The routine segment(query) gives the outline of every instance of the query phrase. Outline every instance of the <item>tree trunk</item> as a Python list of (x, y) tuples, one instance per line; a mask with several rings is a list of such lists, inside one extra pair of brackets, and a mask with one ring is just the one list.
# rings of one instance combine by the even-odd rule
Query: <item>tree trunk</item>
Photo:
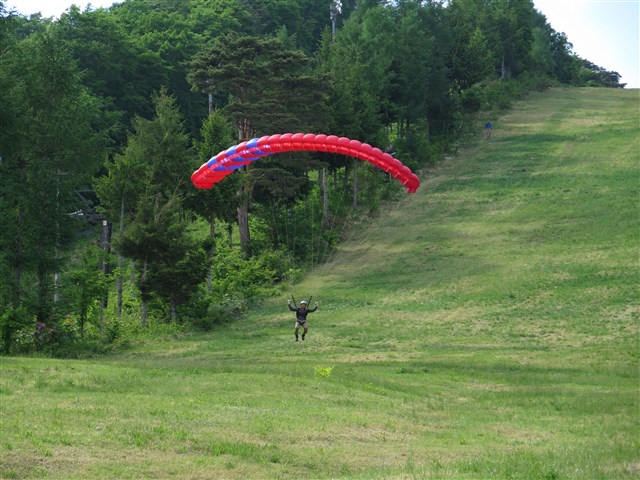
[[(59, 272), (55, 272), (54, 275), (54, 303), (59, 303), (61, 299), (60, 293), (61, 283), (61, 273)], [(60, 259), (59, 258), (59, 254), (57, 248), (55, 256), (56, 260)]]
[(348, 192), (348, 188), (350, 173), (350, 167), (347, 162), (344, 168), (343, 182), (342, 189), (345, 195), (345, 197)]
[[(99, 267), (105, 277), (109, 275), (110, 267), (107, 256), (110, 251), (110, 238), (111, 228), (109, 222), (106, 220), (102, 220), (100, 236), (100, 247), (105, 253), (104, 258), (101, 258)], [(103, 334), (104, 311), (108, 303), (108, 293), (105, 294), (100, 301), (100, 312), (99, 325), (98, 325), (100, 334)]]
[(47, 272), (47, 269), (41, 264), (37, 267), (38, 289), (38, 293), (39, 297), (37, 313), (37, 320), (42, 323), (49, 324), (49, 317), (50, 309), (49, 307), (50, 301), (49, 297), (50, 291), (49, 283), (51, 279)]
[[(248, 214), (252, 188), (245, 182), (243, 182), (239, 196), (241, 200), (240, 206), (237, 209), (238, 222), (239, 228), (241, 248), (246, 258), (251, 257), (252, 253)], [(244, 118), (238, 130), (239, 141), (241, 142), (251, 138), (252, 128), (249, 120)], [(248, 173), (248, 166), (246, 164), (243, 168), (244, 173)]]
[[(118, 253), (118, 266), (117, 289), (117, 317), (120, 322), (122, 319), (123, 291), (123, 286), (122, 267), (124, 263), (124, 259), (122, 255)], [(125, 201), (123, 196), (121, 200), (121, 204), (119, 224), (119, 232), (122, 233), (124, 226), (124, 219)]]
[(213, 269), (213, 260), (216, 254), (215, 225), (215, 214), (212, 210), (210, 218), (210, 237), (212, 243), (209, 252), (209, 267), (207, 277), (207, 291), (210, 292), (212, 291)]
[(501, 67), (501, 79), (508, 79), (511, 77), (510, 70), (506, 65), (504, 55), (502, 56)]
[(328, 185), (328, 177), (329, 171), (325, 168), (320, 168), (318, 174), (318, 182), (322, 197), (322, 222), (321, 224), (323, 229), (327, 229), (329, 224), (329, 208)]
[(148, 303), (146, 297), (147, 296), (146, 292), (147, 268), (147, 260), (145, 259), (143, 263), (143, 270), (141, 276), (140, 282), (141, 288), (141, 326), (146, 328), (147, 324), (147, 317)]
[[(271, 225), (269, 229), (270, 231), (269, 235), (271, 239), (272, 244), (275, 249), (279, 249), (280, 247), (279, 221), (278, 207), (276, 203), (272, 201), (270, 204), (270, 209), (272, 221)], [(286, 233), (286, 216), (284, 224)], [(285, 235), (285, 241), (288, 245), (288, 243)]]
[(15, 261), (13, 267), (13, 306), (16, 308), (20, 306), (21, 298), (21, 284), (22, 262), (24, 246), (23, 244), (24, 240), (24, 211), (21, 204), (18, 208), (17, 228), (16, 237), (16, 242)]
[[(25, 219), (24, 206), (22, 202), (25, 196), (21, 196), (21, 200), (18, 200), (18, 205), (15, 244), (15, 254), (13, 268), (13, 287), (12, 298), (14, 307), (19, 308), (21, 301), (21, 289), (22, 269), (24, 252), (25, 230)], [(18, 162), (19, 177), (21, 185), (26, 185), (26, 163), (22, 160)]]
[(117, 317), (120, 322), (122, 319), (123, 295), (123, 277), (121, 271), (122, 267), (124, 263), (124, 258), (122, 255), (118, 255), (118, 266), (119, 272), (116, 283), (117, 285)]
[(173, 324), (177, 321), (177, 311), (175, 299), (174, 300), (173, 295), (170, 300), (170, 317)]
[[(55, 229), (55, 238), (56, 236), (54, 254), (57, 266), (59, 266), (60, 252), (60, 225), (58, 220), (60, 213), (59, 196), (60, 198), (59, 185), (59, 177), (62, 175), (59, 169), (56, 178), (56, 207), (55, 212), (56, 216)], [(53, 299), (54, 303), (59, 303), (61, 299), (60, 297), (61, 277), (60, 271), (56, 271), (54, 274), (54, 292)]]
[[(84, 339), (84, 332), (87, 315), (87, 310), (86, 306), (82, 305), (81, 310), (79, 317), (80, 329), (80, 336), (83, 341)], [(85, 299), (83, 298), (82, 302), (84, 303)]]
[(355, 208), (357, 207), (358, 187), (358, 160), (354, 158), (352, 161), (353, 167), (353, 207)]
[(237, 209), (237, 211), (240, 239), (241, 247), (245, 257), (249, 258), (252, 254), (250, 242), (251, 241), (250, 237), (249, 222), (248, 218), (249, 202), (248, 195), (245, 195), (245, 197)]

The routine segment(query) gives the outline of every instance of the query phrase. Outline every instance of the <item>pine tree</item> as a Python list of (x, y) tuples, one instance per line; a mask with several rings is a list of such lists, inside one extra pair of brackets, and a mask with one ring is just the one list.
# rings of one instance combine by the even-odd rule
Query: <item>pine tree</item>
[[(231, 224), (235, 221), (234, 219), (238, 201), (236, 194), (238, 187), (238, 176), (231, 176), (211, 189), (204, 190), (190, 189), (185, 200), (188, 208), (199, 214), (209, 222), (210, 230), (208, 261), (209, 269), (207, 282), (208, 290), (211, 291), (212, 273), (212, 263), (216, 253), (216, 221), (219, 219)], [(202, 140), (195, 144), (198, 155), (198, 166), (207, 161), (216, 154), (232, 145), (234, 138), (233, 128), (220, 109), (215, 109), (204, 122), (201, 128)]]
[(26, 302), (22, 285), (25, 272), (33, 276), (37, 284), (34, 297), (27, 303), (34, 305), (32, 313), (42, 322), (55, 322), (54, 299), (59, 293), (59, 283), (54, 284), (54, 274), (60, 271), (65, 262), (64, 253), (71, 240), (74, 228), (73, 213), (81, 207), (74, 190), (86, 186), (99, 167), (105, 153), (105, 136), (97, 130), (102, 104), (81, 85), (81, 77), (76, 65), (63, 44), (51, 31), (35, 34), (16, 44), (10, 53), (3, 53), (4, 72), (0, 80), (4, 82), (13, 98), (9, 105), (16, 107), (15, 117), (2, 120), (7, 122), (7, 129), (3, 128), (2, 177), (0, 187), (3, 199), (2, 224), (9, 227), (2, 230), (0, 244), (7, 245), (6, 268), (12, 272), (12, 303), (16, 308)]
[[(301, 51), (287, 50), (280, 39), (228, 34), (216, 38), (211, 47), (198, 53), (190, 63), (188, 80), (199, 91), (215, 94), (225, 94), (227, 101), (223, 111), (235, 124), (238, 134), (238, 141), (245, 141), (262, 134), (293, 131), (301, 131), (321, 125), (326, 117), (324, 103), (325, 87), (323, 81), (310, 73), (309, 60)], [(255, 178), (250, 175), (241, 181), (238, 195), (240, 202), (237, 210), (241, 244), (246, 257), (252, 255), (248, 216)], [(244, 167), (246, 173), (250, 172), (250, 167)]]
[[(129, 138), (124, 154), (116, 157), (114, 164), (109, 166), (109, 176), (99, 182), (97, 190), (112, 216), (116, 214), (120, 205), (121, 229), (115, 237), (114, 246), (118, 252), (136, 262), (138, 269), (138, 283), (142, 304), (141, 324), (146, 326), (149, 301), (157, 295), (171, 305), (172, 318), (175, 314), (177, 303), (184, 300), (173, 295), (157, 278), (166, 278), (163, 272), (181, 262), (189, 255), (193, 257), (199, 246), (189, 235), (186, 218), (183, 211), (183, 201), (193, 163), (189, 138), (185, 131), (182, 119), (174, 98), (163, 91), (153, 97), (156, 115), (149, 121), (138, 117), (134, 120), (134, 132)], [(183, 284), (191, 284), (191, 280), (186, 280), (184, 276), (192, 273), (181, 269), (182, 277), (176, 270), (172, 276), (175, 291), (181, 291)], [(191, 271), (200, 271), (190, 264)]]

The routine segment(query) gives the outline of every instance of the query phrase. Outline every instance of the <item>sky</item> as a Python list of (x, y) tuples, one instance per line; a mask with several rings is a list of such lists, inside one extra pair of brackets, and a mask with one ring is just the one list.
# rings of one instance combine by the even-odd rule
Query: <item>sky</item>
[(533, 0), (536, 9), (544, 15), (552, 28), (558, 32), (564, 32), (573, 46), (574, 53), (609, 71), (617, 71), (621, 76), (621, 83), (627, 83), (627, 88), (640, 88), (640, 0)]
[(6, 0), (6, 5), (8, 9), (13, 8), (21, 14), (27, 15), (40, 12), (43, 17), (58, 17), (68, 9), (73, 4), (78, 5), (82, 11), (89, 3), (94, 8), (107, 8), (116, 3), (121, 3), (120, 1), (108, 0)]
[[(627, 88), (640, 88), (640, 0), (533, 0), (536, 9), (544, 14), (554, 30), (566, 33), (573, 46), (574, 53), (609, 71), (617, 71), (621, 76), (621, 83), (627, 83)], [(45, 17), (57, 17), (73, 4), (78, 5), (83, 10), (89, 2), (93, 8), (108, 7), (117, 2), (110, 0), (9, 0), (5, 3), (9, 8), (13, 7), (20, 13), (26, 15), (39, 12)]]

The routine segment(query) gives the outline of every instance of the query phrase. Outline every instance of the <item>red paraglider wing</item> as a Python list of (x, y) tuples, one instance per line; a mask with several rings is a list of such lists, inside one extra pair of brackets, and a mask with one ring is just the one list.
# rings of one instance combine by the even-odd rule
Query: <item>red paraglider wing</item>
[(234, 171), (262, 157), (281, 152), (300, 151), (313, 151), (335, 153), (353, 157), (368, 162), (381, 169), (400, 181), (407, 189), (407, 193), (414, 193), (420, 185), (420, 180), (411, 170), (389, 154), (368, 144), (342, 137), (321, 134), (285, 133), (257, 138), (241, 143), (219, 153), (213, 157), (192, 174), (191, 179), (193, 184), (199, 189), (207, 189), (212, 187)]

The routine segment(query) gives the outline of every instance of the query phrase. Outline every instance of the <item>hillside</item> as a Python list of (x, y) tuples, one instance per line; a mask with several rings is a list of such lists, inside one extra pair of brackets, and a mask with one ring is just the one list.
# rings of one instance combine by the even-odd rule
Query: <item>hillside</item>
[[(367, 225), (360, 225), (334, 258), (277, 298), (256, 307), (248, 317), (221, 326), (212, 333), (153, 343), (119, 355), (80, 362), (2, 357), (2, 428), (0, 478), (283, 478), (300, 479), (477, 478), (586, 479), (635, 478), (640, 474), (638, 253), (639, 237), (639, 90), (555, 89), (530, 97), (493, 121), (493, 137), (487, 141), (478, 127), (478, 137), (422, 175), (423, 184), (416, 194), (402, 199)], [(310, 293), (321, 308), (309, 316), (311, 329), (306, 342), (293, 342), (293, 316), (285, 306), (291, 292), (299, 300)]]

